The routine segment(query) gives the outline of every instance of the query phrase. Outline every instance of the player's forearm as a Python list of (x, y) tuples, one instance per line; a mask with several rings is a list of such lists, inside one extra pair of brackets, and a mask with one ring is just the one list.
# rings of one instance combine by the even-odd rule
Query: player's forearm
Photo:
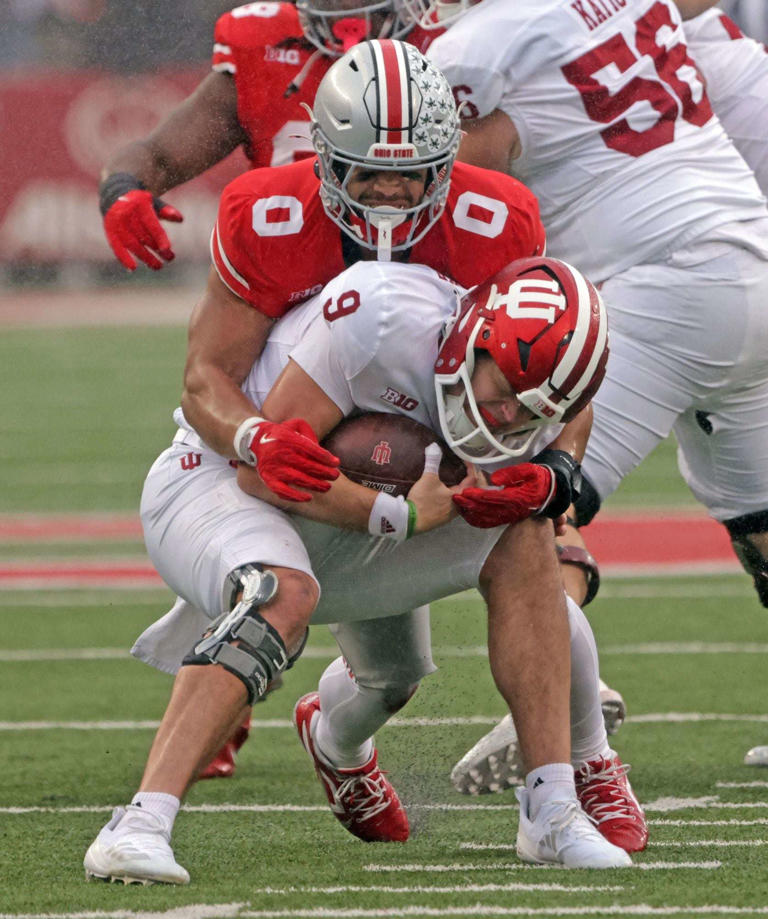
[(342, 474), (332, 483), (330, 489), (326, 493), (312, 492), (310, 501), (302, 503), (287, 501), (280, 498), (264, 484), (256, 469), (241, 463), (238, 469), (238, 484), (245, 492), (292, 513), (320, 523), (361, 532), (367, 532), (372, 508), (377, 496), (378, 492), (352, 482)]
[(209, 446), (221, 455), (231, 459), (237, 459), (234, 444), (235, 435), (240, 425), (246, 418), (263, 415), (232, 379), (216, 367), (198, 368), (185, 376), (185, 387), (182, 395), (181, 406), (187, 421)]
[(591, 404), (589, 404), (574, 418), (564, 426), (558, 437), (548, 445), (550, 449), (560, 450), (569, 454), (579, 462), (583, 459), (592, 425), (593, 413)]
[(102, 181), (115, 173), (127, 173), (133, 176), (155, 195), (159, 196), (187, 179), (179, 178), (183, 173), (180, 165), (169, 159), (166, 153), (145, 139), (131, 143), (117, 151), (104, 166), (101, 175)]
[(238, 120), (236, 87), (230, 76), (211, 72), (192, 94), (174, 110), (146, 137), (131, 143), (117, 151), (106, 164), (101, 179), (116, 172), (127, 172), (139, 179), (151, 191), (158, 196), (206, 171), (225, 157), (247, 138)]

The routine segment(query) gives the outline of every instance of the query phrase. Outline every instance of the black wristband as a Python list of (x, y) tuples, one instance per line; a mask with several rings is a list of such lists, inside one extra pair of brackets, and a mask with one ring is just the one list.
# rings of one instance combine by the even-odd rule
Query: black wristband
[(104, 217), (117, 199), (127, 192), (135, 190), (146, 190), (146, 186), (132, 174), (120, 171), (109, 176), (99, 185), (99, 205), (101, 213)]
[(547, 466), (552, 472), (555, 478), (555, 487), (554, 494), (545, 508), (541, 511), (539, 515), (554, 519), (565, 513), (571, 503), (577, 499), (581, 488), (581, 465), (575, 458), (565, 451), (548, 448), (532, 458), (531, 462)]

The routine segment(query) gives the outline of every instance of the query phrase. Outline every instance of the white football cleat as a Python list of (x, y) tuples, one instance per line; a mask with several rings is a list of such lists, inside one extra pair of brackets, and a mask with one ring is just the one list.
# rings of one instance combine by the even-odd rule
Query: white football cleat
[(752, 748), (745, 754), (744, 761), (745, 765), (758, 766), (768, 766), (768, 746), (757, 746)]
[(615, 736), (625, 719), (627, 711), (625, 702), (620, 693), (610, 687), (600, 678), (599, 685), (601, 706), (607, 734)]
[(469, 795), (478, 795), (499, 792), (523, 783), (525, 773), (519, 747), (515, 728), (511, 714), (507, 714), (493, 729), (482, 737), (455, 765), (450, 775), (451, 781), (458, 792)]
[(529, 793), (522, 787), (515, 790), (520, 806), (519, 824), (517, 839), (517, 854), (523, 861), (538, 864), (559, 864), (569, 868), (593, 868), (597, 869), (627, 867), (632, 865), (629, 855), (622, 849), (607, 841), (594, 826), (575, 799), (550, 801), (542, 805), (535, 819), (531, 820), (528, 815)]
[(137, 806), (129, 805), (125, 808), (119, 807), (115, 808), (111, 819), (102, 829), (86, 853), (84, 863), (86, 878), (144, 884), (161, 883), (187, 885), (190, 880), (188, 872), (176, 862), (170, 844), (170, 825), (163, 817), (148, 812)]
[[(511, 714), (507, 714), (495, 727), (481, 738), (454, 766), (449, 777), (456, 790), (463, 794), (478, 795), (501, 792), (523, 783), (526, 772), (519, 747), (517, 735)], [(600, 701), (607, 734), (612, 735), (617, 733), (626, 716), (626, 705), (621, 695), (600, 680)]]

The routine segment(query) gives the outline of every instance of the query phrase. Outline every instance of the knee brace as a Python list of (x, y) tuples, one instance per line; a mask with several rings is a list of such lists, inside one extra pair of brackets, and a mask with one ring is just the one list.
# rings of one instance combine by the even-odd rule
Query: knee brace
[(265, 693), (268, 685), (282, 672), (290, 667), (300, 655), (306, 642), (306, 634), (299, 650), (290, 658), (280, 634), (259, 614), (258, 609), (275, 596), (279, 583), (273, 571), (266, 571), (255, 565), (247, 565), (230, 575), (235, 597), (242, 587), (242, 597), (231, 610), (214, 621), (210, 630), (183, 660), (183, 665), (198, 665), (219, 664), (243, 682), (248, 694), (248, 703), (252, 704)]
[(601, 504), (601, 499), (596, 489), (586, 475), (582, 474), (581, 491), (574, 503), (574, 507), (576, 518), (575, 525), (579, 527), (588, 525), (593, 519), (599, 511)]
[(768, 561), (757, 546), (748, 538), (752, 534), (764, 533), (768, 531), (768, 510), (722, 521), (729, 533), (734, 550), (743, 568), (752, 578), (759, 600), (764, 607), (768, 607)]

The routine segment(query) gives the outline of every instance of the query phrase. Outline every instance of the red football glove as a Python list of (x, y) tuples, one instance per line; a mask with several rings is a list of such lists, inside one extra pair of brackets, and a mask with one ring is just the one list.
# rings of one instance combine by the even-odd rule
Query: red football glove
[(501, 525), (508, 525), (526, 519), (544, 509), (554, 494), (555, 484), (554, 474), (549, 467), (535, 463), (524, 463), (499, 469), (490, 476), (490, 482), (494, 485), (503, 487), (496, 489), (468, 488), (452, 498), (461, 515), (471, 526), (482, 528), (490, 528)]
[(168, 237), (161, 225), (158, 218), (174, 222), (183, 222), (183, 216), (177, 209), (155, 197), (147, 190), (135, 188), (124, 191), (111, 203), (104, 213), (104, 228), (107, 239), (117, 259), (129, 270), (135, 270), (138, 259), (156, 271), (163, 267), (163, 263), (156, 253), (166, 262), (172, 261), (175, 256)]
[(311, 496), (290, 486), (296, 486), (318, 492), (328, 492), (331, 482), (339, 476), (339, 459), (319, 445), (316, 435), (305, 419), (291, 419), (280, 424), (264, 420), (258, 423), (251, 429), (247, 448), (253, 458), (253, 462), (262, 480), (278, 496), (290, 501), (303, 502), (311, 500)]

